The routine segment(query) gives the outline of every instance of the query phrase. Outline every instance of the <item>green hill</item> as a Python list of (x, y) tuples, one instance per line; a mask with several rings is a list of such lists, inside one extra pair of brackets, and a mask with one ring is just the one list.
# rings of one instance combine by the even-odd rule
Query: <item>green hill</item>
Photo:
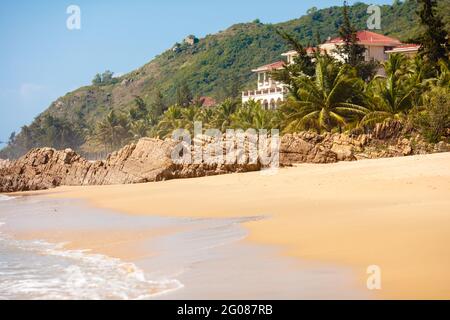
[[(132, 106), (135, 96), (139, 96), (146, 102), (150, 102), (157, 92), (161, 92), (166, 104), (174, 103), (177, 88), (186, 83), (195, 96), (211, 96), (220, 101), (230, 96), (238, 96), (242, 89), (254, 87), (255, 79), (251, 72), (252, 68), (280, 59), (280, 54), (289, 49), (276, 33), (274, 28), (281, 28), (293, 34), (305, 45), (315, 43), (318, 33), (323, 40), (336, 35), (342, 20), (342, 7), (332, 7), (323, 10), (310, 9), (307, 15), (279, 24), (263, 24), (258, 21), (233, 25), (226, 30), (200, 39), (193, 45), (184, 43), (164, 52), (140, 68), (118, 78), (110, 84), (85, 86), (67, 94), (52, 103), (48, 109), (38, 116), (32, 124), (24, 128), (10, 145), (0, 152), (0, 158), (14, 158), (21, 155), (30, 148), (38, 146), (68, 147), (87, 150), (91, 149), (85, 144), (86, 133), (92, 131), (97, 121), (105, 116), (111, 110), (127, 110)], [(382, 6), (382, 28), (379, 32), (406, 41), (418, 33), (417, 1), (410, 0)], [(366, 4), (358, 3), (350, 8), (351, 21), (360, 29), (365, 29), (368, 16)], [(440, 13), (446, 20), (446, 24), (450, 32), (450, 0), (442, 0)], [(73, 128), (80, 128), (75, 135)]]

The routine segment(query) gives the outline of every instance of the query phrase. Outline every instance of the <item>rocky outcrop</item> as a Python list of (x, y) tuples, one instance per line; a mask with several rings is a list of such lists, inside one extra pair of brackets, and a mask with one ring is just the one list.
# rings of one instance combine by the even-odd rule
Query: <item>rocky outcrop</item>
[(286, 135), (281, 139), (280, 160), (281, 165), (287, 166), (297, 163), (330, 163), (340, 161), (352, 161), (356, 160), (405, 156), (450, 151), (450, 144), (442, 141), (437, 144), (432, 144), (428, 143), (419, 135), (414, 135), (407, 138), (397, 130), (401, 130), (401, 125), (396, 122), (390, 125), (380, 125), (372, 134), (365, 134), (353, 135), (334, 133), (335, 134), (326, 133), (321, 135), (316, 133), (308, 132), (304, 132)]
[[(245, 140), (243, 150), (231, 150), (225, 142), (217, 149), (211, 148), (212, 138), (208, 136), (200, 136), (194, 139), (196, 146), (186, 145), (180, 150), (178, 141), (145, 138), (109, 155), (104, 161), (88, 161), (70, 149), (59, 151), (49, 148), (34, 149), (21, 158), (13, 162), (0, 162), (0, 192), (9, 192), (48, 189), (62, 185), (76, 186), (142, 183), (180, 178), (189, 178), (238, 172), (257, 171), (267, 164), (260, 158), (250, 158), (251, 150), (256, 149), (256, 142)], [(399, 136), (394, 130), (380, 127), (376, 133), (355, 135), (304, 132), (282, 136), (280, 144), (279, 162), (281, 166), (288, 166), (298, 163), (331, 163), (339, 161), (351, 161), (362, 159), (401, 156), (450, 151), (449, 143), (428, 144), (418, 135), (407, 138)], [(197, 162), (192, 157), (198, 149), (200, 145), (202, 154), (212, 155)], [(225, 154), (236, 160), (223, 163), (217, 160), (221, 153)], [(178, 161), (173, 160), (173, 154), (178, 156)], [(379, 137), (390, 137), (384, 139)]]
[(399, 121), (384, 121), (384, 122), (376, 124), (373, 130), (372, 137), (375, 139), (384, 140), (398, 138), (402, 133), (403, 128), (403, 124)]
[(368, 137), (364, 134), (354, 138), (348, 135), (342, 134), (325, 134), (321, 135), (311, 132), (303, 132), (299, 133), (284, 135), (281, 141), (280, 156), (281, 158), (280, 163), (283, 165), (290, 165), (294, 163), (331, 163), (339, 161), (352, 161), (356, 160), (355, 154), (363, 150), (368, 141)]
[(0, 159), (0, 169), (5, 168), (9, 166), (11, 162), (7, 159), (6, 160), (2, 159)]
[(41, 148), (32, 150), (9, 166), (0, 170), (0, 192), (11, 192), (47, 189), (63, 185), (74, 186), (124, 184), (140, 183), (179, 178), (188, 178), (237, 172), (255, 171), (260, 169), (260, 164), (218, 164), (211, 161), (209, 163), (203, 162), (196, 164), (192, 163), (173, 163), (171, 155), (178, 142), (172, 140), (142, 139), (136, 144), (130, 144), (120, 150), (109, 155), (105, 161), (87, 161), (72, 150), (57, 151), (50, 148)]

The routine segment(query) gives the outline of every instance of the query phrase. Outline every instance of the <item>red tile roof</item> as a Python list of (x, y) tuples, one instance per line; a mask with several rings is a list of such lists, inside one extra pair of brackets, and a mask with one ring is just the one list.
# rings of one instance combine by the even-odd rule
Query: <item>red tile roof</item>
[[(357, 34), (358, 41), (360, 44), (364, 44), (368, 45), (373, 44), (377, 44), (389, 46), (396, 46), (401, 44), (401, 42), (397, 39), (386, 36), (373, 32), (365, 30), (363, 31), (358, 31)], [(338, 44), (343, 43), (343, 41), (340, 37), (329, 40), (328, 40), (324, 43)]]
[(212, 107), (216, 105), (217, 105), (217, 103), (215, 99), (211, 97), (205, 96), (203, 96), (199, 98), (200, 104), (201, 102), (202, 107)]
[(253, 72), (270, 71), (280, 69), (284, 67), (285, 63), (284, 61), (279, 61), (259, 67), (256, 69), (252, 70)]

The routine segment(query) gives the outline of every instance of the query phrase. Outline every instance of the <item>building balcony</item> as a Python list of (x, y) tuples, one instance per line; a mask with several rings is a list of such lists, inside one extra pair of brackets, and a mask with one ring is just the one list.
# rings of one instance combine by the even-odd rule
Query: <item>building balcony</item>
[(243, 97), (255, 96), (259, 96), (266, 95), (273, 93), (285, 93), (286, 91), (285, 89), (280, 87), (275, 87), (277, 88), (271, 88), (258, 90), (254, 90), (244, 91), (242, 94)]
[(253, 100), (260, 103), (264, 108), (269, 109), (276, 109), (284, 99), (285, 93), (287, 93), (287, 89), (280, 87), (274, 87), (276, 88), (271, 88), (258, 90), (254, 90), (246, 91), (242, 93), (242, 102), (244, 103), (250, 101), (248, 100)]

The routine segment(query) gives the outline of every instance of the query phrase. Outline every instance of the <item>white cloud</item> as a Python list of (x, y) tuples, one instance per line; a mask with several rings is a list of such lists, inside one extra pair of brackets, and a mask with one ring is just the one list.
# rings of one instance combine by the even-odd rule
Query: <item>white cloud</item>
[(21, 98), (26, 99), (32, 98), (37, 95), (41, 94), (47, 90), (47, 87), (42, 85), (31, 83), (22, 83), (19, 89), (19, 93)]

